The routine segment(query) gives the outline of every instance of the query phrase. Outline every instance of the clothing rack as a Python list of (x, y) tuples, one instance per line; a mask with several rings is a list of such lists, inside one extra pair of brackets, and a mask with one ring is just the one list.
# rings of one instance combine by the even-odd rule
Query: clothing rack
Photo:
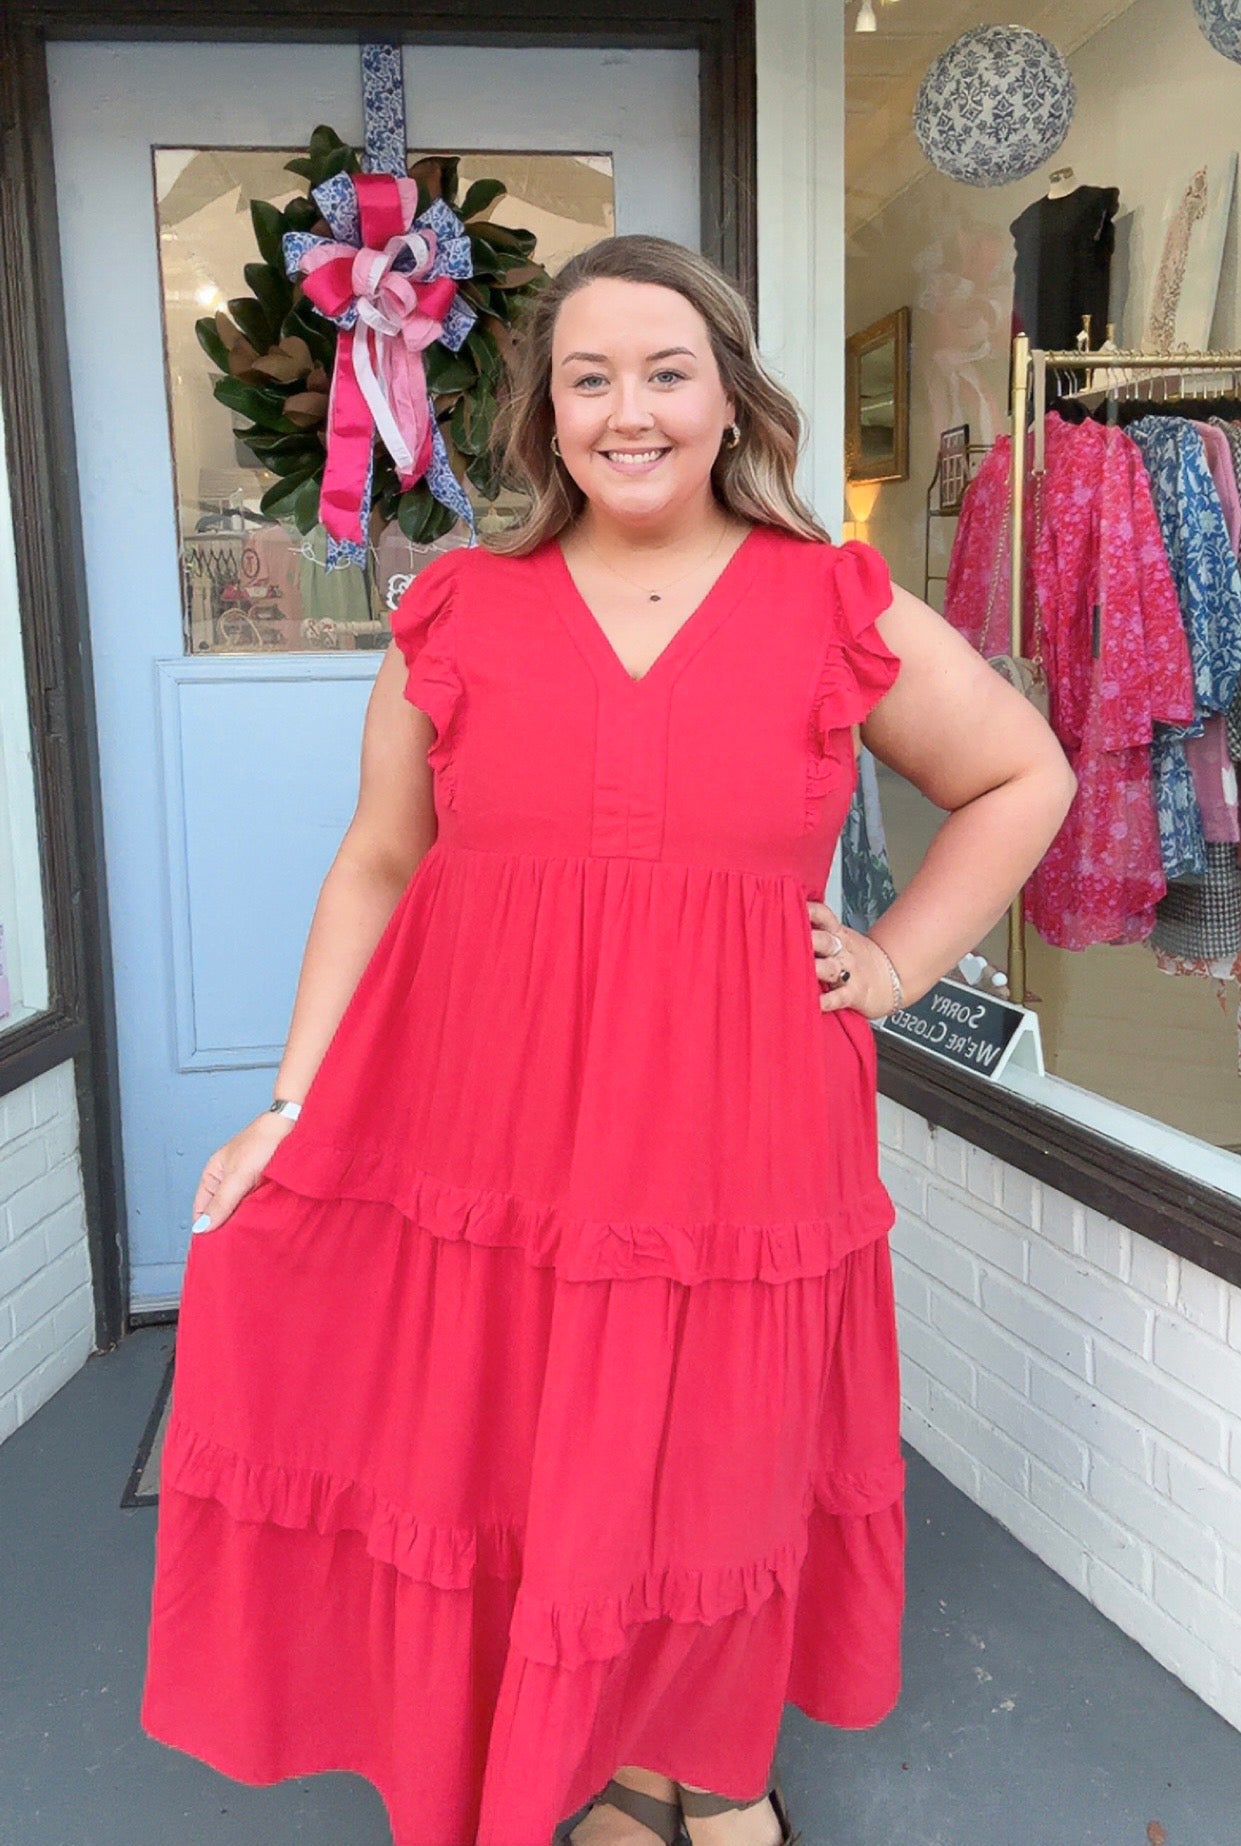
[[(1076, 372), (1138, 372), (1145, 375), (1121, 379), (1115, 388), (1128, 398), (1143, 395), (1145, 389), (1169, 374), (1188, 376), (1231, 371), (1241, 381), (1241, 352), (1182, 351), (1171, 353), (1128, 351), (1051, 350), (1031, 348), (1027, 335), (1020, 334), (1014, 339), (1011, 414), (1011, 571), (1010, 594), (1012, 653), (1021, 655), (1023, 638), (1024, 531), (1026, 464), (1026, 434), (1033, 392), (1033, 476), (1043, 473), (1047, 370)], [(1024, 1005), (1026, 996), (1025, 915), (1024, 894), (1019, 892), (1008, 913), (1008, 982), (1010, 998)], [(1078, 399), (1095, 394), (1094, 390), (1063, 394), (1065, 399)]]

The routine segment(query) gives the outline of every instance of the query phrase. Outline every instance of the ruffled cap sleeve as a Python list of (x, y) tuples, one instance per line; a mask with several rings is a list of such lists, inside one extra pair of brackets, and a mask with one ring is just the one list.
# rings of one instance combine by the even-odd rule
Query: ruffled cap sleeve
[(432, 561), (415, 576), (390, 614), (391, 630), (408, 667), (405, 696), (432, 719), (441, 741), (449, 728), (463, 691), (452, 647), (459, 558), (451, 551)]
[(833, 549), (828, 562), (829, 636), (814, 704), (813, 728), (821, 748), (825, 747), (831, 731), (861, 723), (897, 679), (901, 660), (884, 644), (875, 622), (893, 603), (892, 584), (887, 565), (876, 549), (856, 540)]
[(439, 775), (444, 805), (452, 807), (455, 795), (453, 754), (460, 734), (464, 689), (454, 645), (459, 579), (460, 552), (448, 552), (421, 569), (389, 615), (392, 634), (408, 666), (405, 697), (431, 719), (437, 734), (427, 753), (427, 762)]

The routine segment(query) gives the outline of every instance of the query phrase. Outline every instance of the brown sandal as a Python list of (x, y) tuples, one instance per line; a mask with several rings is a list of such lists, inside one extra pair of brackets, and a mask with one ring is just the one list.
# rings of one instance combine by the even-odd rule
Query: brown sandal
[(756, 1805), (766, 1799), (770, 1800), (781, 1830), (781, 1846), (805, 1846), (804, 1837), (800, 1831), (794, 1833), (779, 1783), (773, 1779), (773, 1784), (764, 1794), (749, 1801), (736, 1801), (728, 1797), (688, 1789), (678, 1783), (676, 1786), (682, 1812), (689, 1817), (704, 1817)]
[[(647, 1827), (666, 1846), (689, 1846), (683, 1825), (680, 1805), (674, 1801), (667, 1801), (628, 1787), (613, 1778), (591, 1802), (586, 1812), (601, 1804), (611, 1805)], [(568, 1840), (570, 1846), (573, 1838), (570, 1833)]]

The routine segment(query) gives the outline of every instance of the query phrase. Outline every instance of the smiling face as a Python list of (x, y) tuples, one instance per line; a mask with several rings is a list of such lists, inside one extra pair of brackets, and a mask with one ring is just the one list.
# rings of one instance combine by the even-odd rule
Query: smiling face
[(668, 529), (702, 516), (712, 504), (711, 475), (725, 430), (734, 419), (734, 405), (723, 386), (704, 319), (682, 294), (661, 285), (599, 278), (570, 294), (558, 312), (552, 342), (551, 397), (563, 465), (584, 493), (596, 518), (633, 530)]

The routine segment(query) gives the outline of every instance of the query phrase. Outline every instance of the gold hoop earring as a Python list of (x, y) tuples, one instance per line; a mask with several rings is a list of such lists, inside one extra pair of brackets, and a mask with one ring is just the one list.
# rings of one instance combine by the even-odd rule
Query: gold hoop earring
[(559, 445), (557, 433), (553, 433), (550, 442), (551, 451), (557, 459), (562, 459), (561, 451)]
[(724, 445), (730, 449), (738, 448), (741, 438), (740, 426), (735, 422), (728, 426), (724, 433)]

